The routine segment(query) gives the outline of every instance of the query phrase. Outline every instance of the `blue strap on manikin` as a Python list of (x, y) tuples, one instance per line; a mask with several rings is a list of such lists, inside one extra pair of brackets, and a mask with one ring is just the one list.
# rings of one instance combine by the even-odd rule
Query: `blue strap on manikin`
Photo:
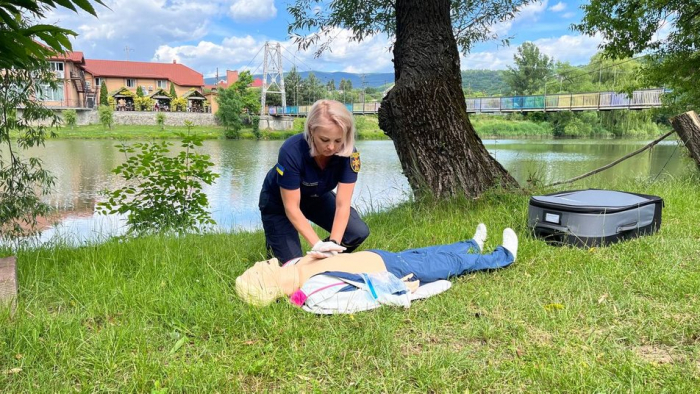
[(362, 276), (365, 280), (365, 282), (367, 285), (373, 298), (376, 300), (378, 299), (378, 296), (376, 292), (373, 284), (369, 277), (365, 274), (362, 274)]

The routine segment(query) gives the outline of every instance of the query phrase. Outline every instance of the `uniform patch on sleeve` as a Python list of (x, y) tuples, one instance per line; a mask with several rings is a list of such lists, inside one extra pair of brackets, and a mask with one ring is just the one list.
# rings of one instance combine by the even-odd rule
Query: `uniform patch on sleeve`
[(284, 175), (284, 172), (285, 170), (283, 166), (279, 164), (276, 165), (276, 170), (279, 175), (282, 176)]
[(360, 153), (358, 152), (353, 152), (350, 157), (350, 166), (352, 170), (357, 174), (360, 170), (361, 166)]

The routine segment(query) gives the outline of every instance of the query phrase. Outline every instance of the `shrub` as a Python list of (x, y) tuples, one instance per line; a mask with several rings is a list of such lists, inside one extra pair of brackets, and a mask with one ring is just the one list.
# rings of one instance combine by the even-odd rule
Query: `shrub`
[(164, 130), (164, 125), (166, 117), (165, 113), (159, 112), (156, 115), (156, 122), (160, 127), (161, 130)]
[(213, 165), (209, 156), (196, 153), (195, 148), (202, 145), (202, 139), (191, 133), (192, 123), (186, 123), (188, 130), (187, 134), (180, 133), (182, 151), (172, 157), (169, 148), (173, 143), (165, 141), (149, 143), (136, 143), (131, 146), (122, 143), (119, 147), (119, 151), (125, 153), (128, 157), (125, 163), (115, 168), (113, 172), (124, 179), (128, 185), (107, 193), (108, 200), (98, 204), (98, 211), (103, 214), (126, 214), (130, 234), (142, 234), (173, 231), (180, 233), (191, 231), (199, 231), (201, 225), (211, 225), (215, 224), (208, 211), (208, 198), (202, 191), (202, 184), (211, 185), (219, 175), (210, 170)]
[(63, 111), (63, 119), (67, 126), (68, 125), (72, 130), (77, 124), (77, 114), (76, 110), (72, 109), (67, 110)]
[(108, 106), (105, 106), (101, 105), (98, 110), (100, 122), (103, 126), (105, 128), (107, 128), (111, 129), (113, 124), (113, 111), (112, 107)]
[(107, 88), (105, 81), (104, 80), (101, 82), (100, 89), (100, 98), (99, 105), (108, 105), (109, 99)]
[(142, 87), (139, 85), (136, 90), (136, 96), (139, 97), (144, 97), (144, 93)]
[(257, 140), (261, 140), (262, 134), (259, 128), (260, 118), (259, 116), (253, 116), (251, 117), (252, 129), (253, 135), (255, 136)]
[(184, 112), (186, 109), (187, 103), (187, 99), (183, 98), (175, 98), (171, 100), (171, 111)]
[(107, 100), (107, 104), (101, 104), (108, 106), (113, 109), (116, 108), (116, 102), (115, 98), (110, 96)]

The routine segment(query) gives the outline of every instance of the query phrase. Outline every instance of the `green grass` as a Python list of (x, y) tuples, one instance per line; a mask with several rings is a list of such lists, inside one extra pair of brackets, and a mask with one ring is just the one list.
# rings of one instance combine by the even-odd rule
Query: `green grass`
[[(68, 127), (61, 127), (56, 131), (58, 139), (114, 139), (118, 140), (131, 139), (171, 139), (178, 138), (177, 133), (186, 133), (188, 129), (184, 126), (165, 126), (163, 130), (158, 125), (115, 125), (110, 129), (106, 129), (101, 125), (93, 124), (91, 125), (77, 126), (72, 129)], [(377, 116), (356, 116), (358, 139), (388, 139), (378, 127)], [(302, 132), (305, 118), (295, 118), (293, 131), (262, 131), (262, 139), (285, 139), (292, 135)], [(225, 128), (221, 126), (194, 126), (192, 130), (205, 139), (223, 139), (225, 135)], [(240, 139), (256, 139), (251, 127), (244, 127), (240, 133)]]
[(553, 132), (552, 128), (547, 122), (535, 122), (527, 120), (509, 120), (503, 117), (498, 117), (483, 115), (471, 115), (470, 120), (478, 135), (483, 138), (494, 137), (521, 137), (525, 136), (532, 137), (553, 137)]
[(18, 252), (20, 295), (15, 317), (0, 311), (0, 393), (96, 391), (105, 392), (154, 392), (158, 387), (173, 392), (468, 392), (697, 392), (700, 385), (700, 263), (700, 211), (700, 184), (697, 174), (671, 180), (622, 182), (614, 185), (598, 185), (594, 177), (567, 188), (602, 187), (660, 195), (666, 200), (660, 233), (602, 248), (584, 249), (550, 246), (528, 235), (526, 226), (528, 195), (552, 190), (516, 193), (492, 192), (476, 200), (459, 199), (438, 203), (406, 203), (390, 211), (364, 215), (373, 233), (362, 248), (402, 249), (456, 241), (470, 236), (479, 221), (488, 224), (487, 251), (499, 244), (501, 229), (511, 225), (521, 237), (517, 263), (504, 270), (456, 277), (449, 292), (413, 304), (410, 309), (386, 308), (352, 315), (315, 316), (283, 302), (259, 309), (242, 303), (234, 294), (234, 279), (265, 253), (262, 233), (192, 235), (178, 238), (151, 237), (76, 248), (56, 246)]

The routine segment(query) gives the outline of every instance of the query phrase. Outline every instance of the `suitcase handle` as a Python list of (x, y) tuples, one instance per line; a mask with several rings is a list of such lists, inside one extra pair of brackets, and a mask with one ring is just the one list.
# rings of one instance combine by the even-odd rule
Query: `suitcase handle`
[(553, 230), (555, 230), (567, 233), (569, 232), (569, 230), (567, 226), (563, 226), (549, 223), (545, 222), (538, 222), (535, 227), (541, 228), (545, 228)]
[(617, 229), (618, 232), (622, 232), (627, 231), (634, 230), (638, 228), (638, 222), (633, 222), (635, 223), (631, 223), (619, 226)]

